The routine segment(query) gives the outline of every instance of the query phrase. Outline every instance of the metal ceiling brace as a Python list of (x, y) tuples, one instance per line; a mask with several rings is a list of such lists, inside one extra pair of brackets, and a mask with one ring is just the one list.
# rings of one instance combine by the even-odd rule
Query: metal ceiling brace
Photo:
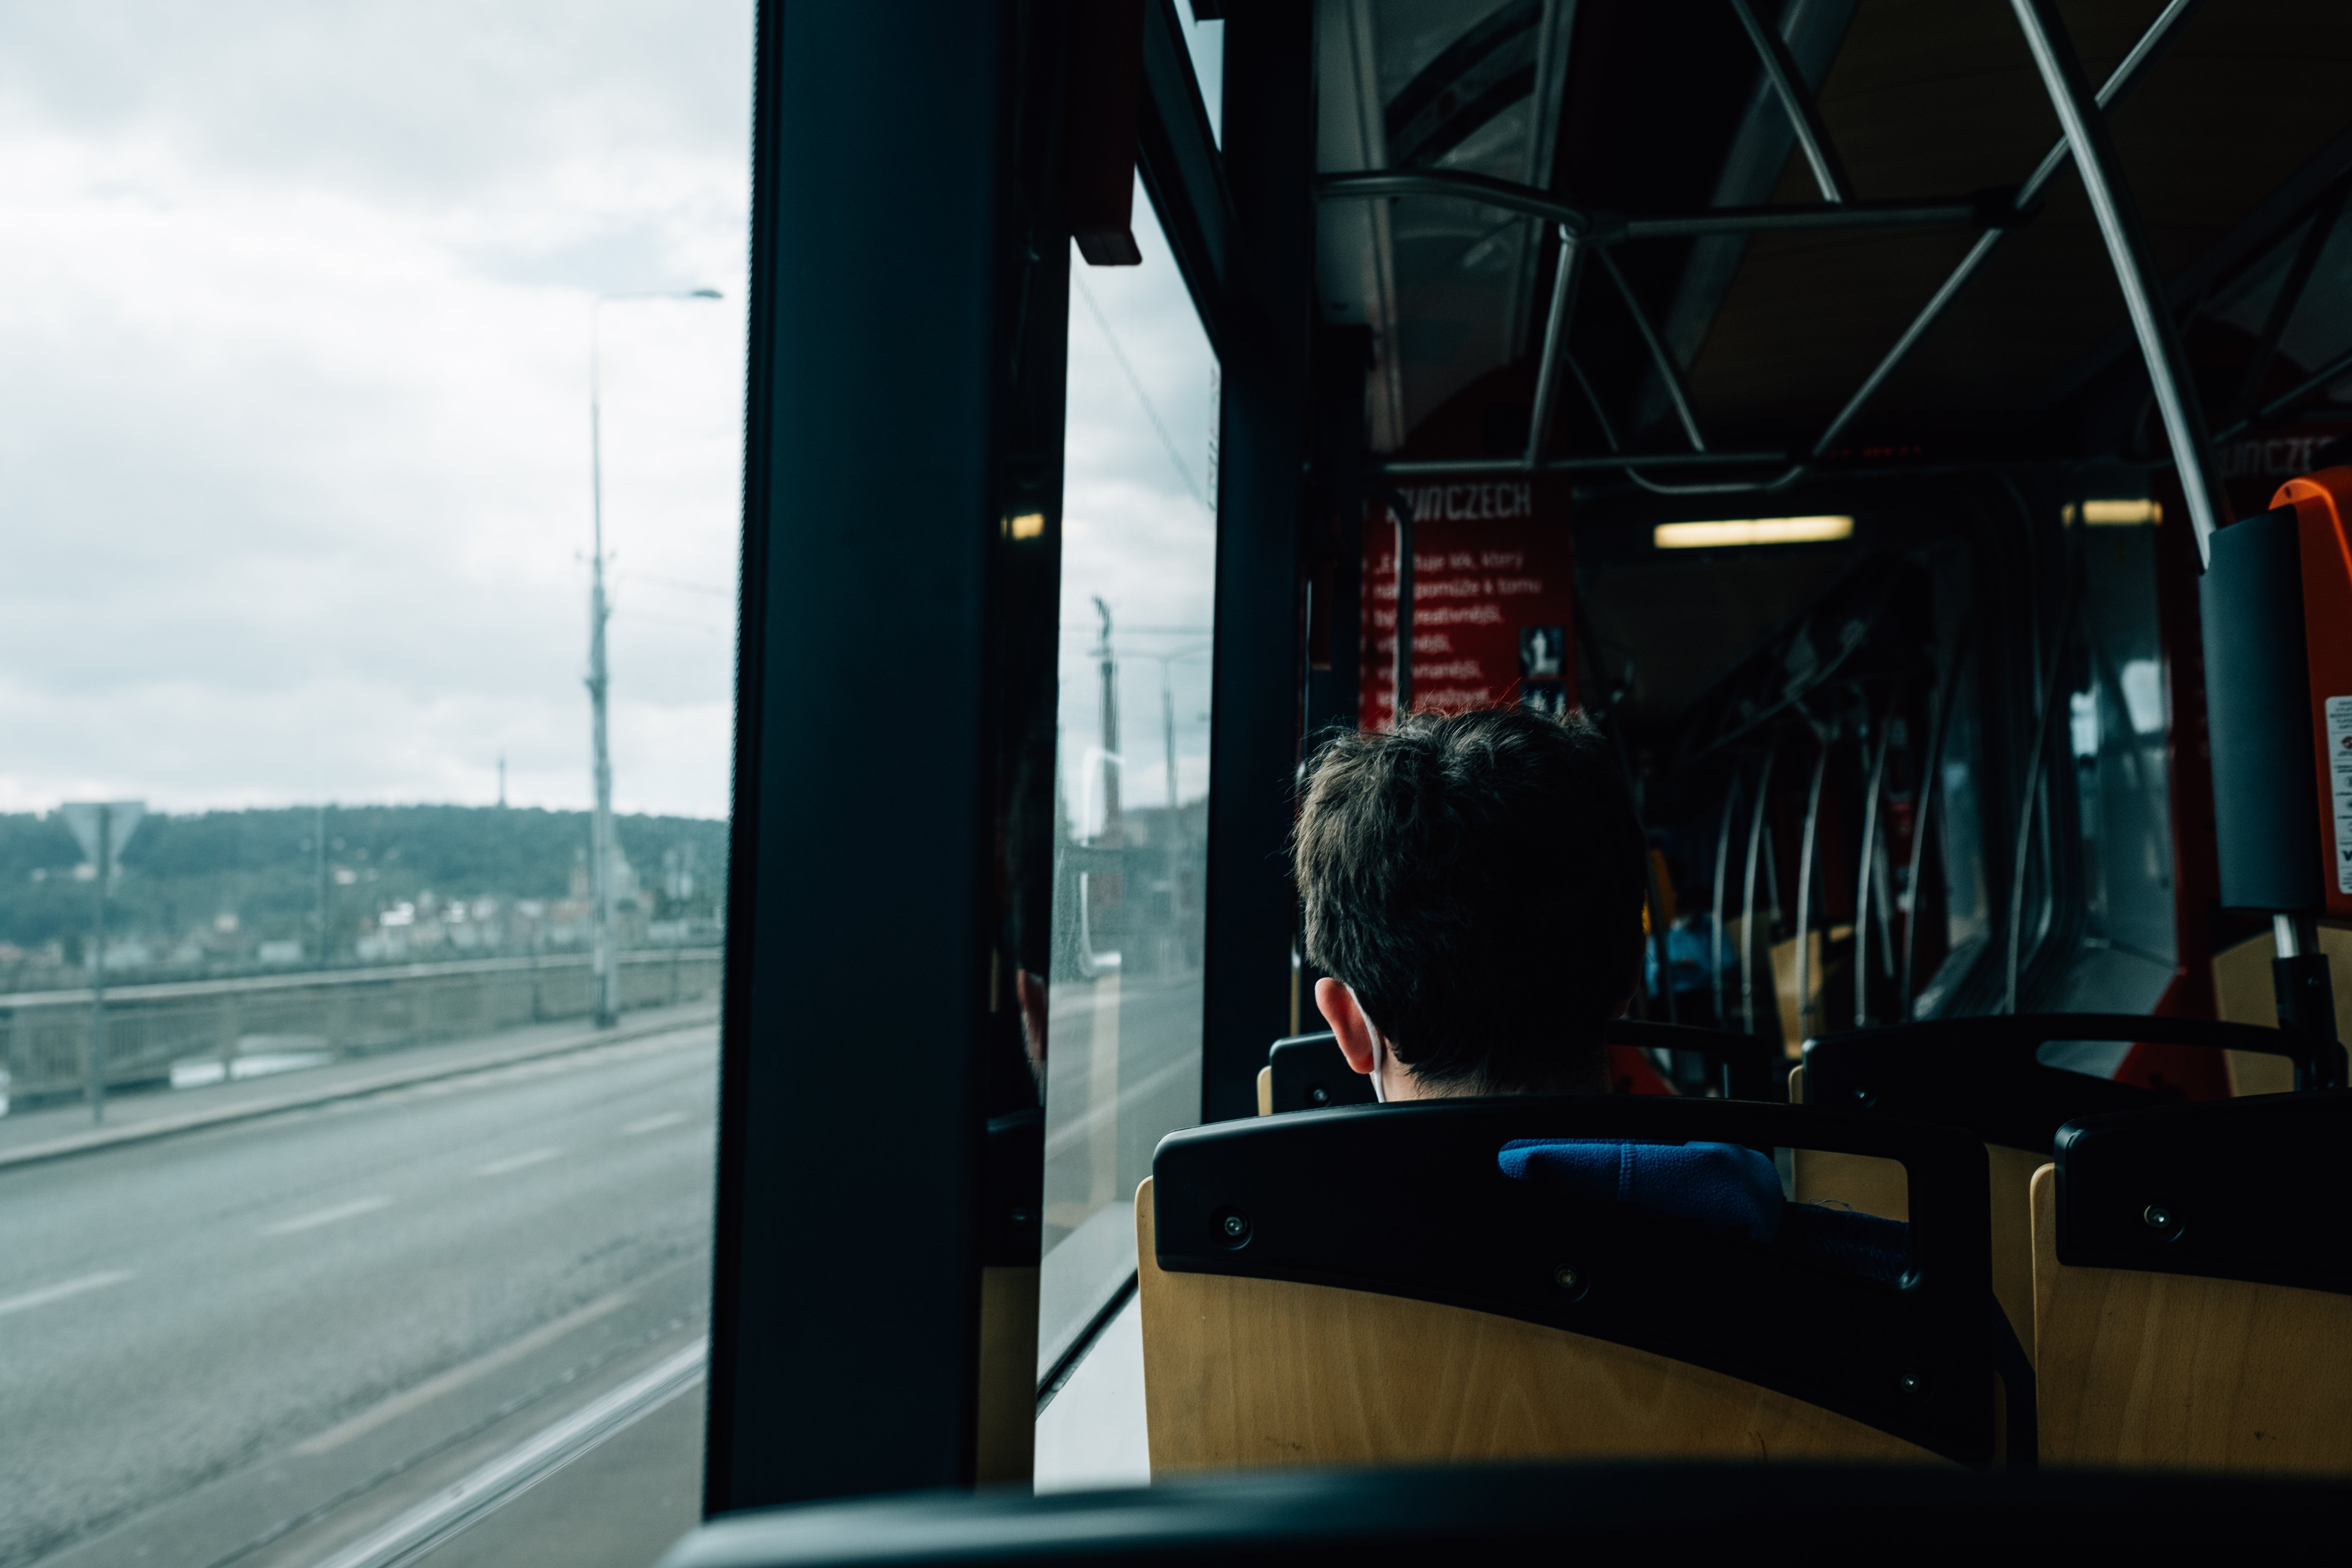
[[(2008, 233), (2007, 228), (1991, 228), (1982, 234), (1882, 360), (1814, 442), (1808, 458), (1815, 460), (1826, 454), (1906, 357)], [(2205, 0), (2171, 0), (2111, 74), (2096, 96), (2100, 109), (2109, 109), (2140, 81), (2162, 48), (2201, 7)], [(2033, 205), (2045, 185), (2067, 159), (2071, 144), (2063, 135), (2046, 153), (2013, 198), (2012, 210), (2021, 216)]]
[(1676, 366), (1627, 279), (1606, 249), (1600, 251), (1600, 261), (1629, 310), (1656, 369), (1663, 379), (1679, 419), (1694, 451), (1703, 453), (1708, 450)]
[(1598, 395), (1578, 361), (1572, 353), (1564, 355), (1569, 369), (1574, 376), (1601, 430), (1612, 454), (1622, 451), (1620, 440)]
[(2216, 434), (2212, 439), (2217, 445), (2233, 439), (2254, 424), (2286, 410), (2331, 383), (2352, 373), (2352, 351), (2347, 351), (2330, 361), (2299, 384)]
[(1816, 104), (1804, 84), (1779, 31), (1762, 26), (1747, 0), (1728, 0), (1760, 58), (1766, 75), (1786, 112), (1824, 203), (1844, 205), (1853, 200), (1850, 183), (1832, 146)]
[(2339, 180), (2334, 191), (2323, 198), (2314, 213), (2274, 300), (2263, 332), (2231, 406), (2234, 410), (2252, 407), (2259, 395), (2262, 380), (2274, 356), (2345, 207), (2347, 195), (2352, 195), (2352, 179)]
[(2173, 454), (2202, 563), (2210, 561), (2210, 537), (2217, 524), (2214, 497), (2205, 464), (2209, 436), (2192, 375), (2158, 275), (2136, 205), (2123, 181), (2106, 121), (2094, 99), (2053, 0), (2011, 0), (2011, 5), (2070, 146), (2104, 239), (2142, 352)]
[(1531, 472), (1538, 467), (1542, 442), (1556, 395), (1559, 367), (1574, 307), (1583, 247), (1576, 234), (1564, 224), (1558, 230), (1560, 247), (1548, 314), (1523, 467)]
[[(1628, 453), (1613, 450), (1611, 454), (1548, 458), (1538, 463), (1533, 471), (1545, 473), (1620, 469), (1636, 466), (1643, 468), (1705, 468), (1772, 467), (1789, 462), (1786, 451)], [(1514, 456), (1464, 458), (1393, 460), (1377, 465), (1377, 473), (1391, 479), (1487, 475), (1527, 471), (1522, 459)]]

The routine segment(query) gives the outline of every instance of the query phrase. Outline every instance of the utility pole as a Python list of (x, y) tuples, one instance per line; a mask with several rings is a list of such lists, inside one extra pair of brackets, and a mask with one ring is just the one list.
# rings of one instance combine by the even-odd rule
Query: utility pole
[[(606, 653), (606, 626), (610, 612), (604, 586), (601, 488), (601, 308), (609, 301), (648, 299), (719, 299), (716, 289), (598, 295), (591, 306), (591, 427), (593, 552), (590, 616), (590, 659), (586, 683), (592, 705), (593, 802), (590, 855), (595, 1027), (614, 1026), (618, 1010), (615, 897), (614, 840), (612, 818), (612, 775), (608, 732), (609, 675)], [(503, 804), (503, 762), (501, 758), (501, 799)]]
[(1124, 844), (1120, 778), (1121, 759), (1117, 682), (1118, 668), (1112, 644), (1112, 616), (1104, 599), (1098, 595), (1092, 599), (1099, 618), (1100, 635), (1097, 651), (1099, 679), (1099, 724), (1101, 734), (1104, 816), (1098, 845), (1116, 847)]
[(106, 898), (112, 852), (112, 808), (109, 805), (100, 805), (98, 813), (92, 962), (92, 1008), (89, 1034), (88, 1097), (94, 1126), (103, 1121), (106, 1040), (104, 1001)]
[(322, 799), (316, 808), (314, 837), (314, 862), (316, 887), (317, 963), (321, 969), (329, 963), (328, 942), (329, 876), (325, 831), (326, 807)]
[(604, 586), (601, 497), (600, 311), (592, 307), (591, 403), (592, 492), (593, 532), (589, 690), (592, 706), (593, 799), (590, 856), (595, 1027), (611, 1027), (616, 1021), (617, 1006), (612, 879), (609, 857), (612, 777), (608, 741), (608, 670), (606, 658), (606, 625), (609, 616)]

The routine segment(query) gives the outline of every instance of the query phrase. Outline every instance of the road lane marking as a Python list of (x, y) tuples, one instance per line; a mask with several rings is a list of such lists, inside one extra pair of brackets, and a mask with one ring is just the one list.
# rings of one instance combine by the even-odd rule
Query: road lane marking
[(259, 1234), (267, 1237), (293, 1234), (388, 1207), (394, 1201), (390, 1196), (375, 1195), (354, 1200), (264, 1226)]
[(384, 1399), (370, 1408), (294, 1446), (291, 1451), (296, 1457), (310, 1458), (326, 1453), (537, 1351), (573, 1331), (619, 1310), (634, 1299), (635, 1291), (623, 1289), (536, 1328), (503, 1346)]
[(545, 1147), (488, 1163), (477, 1168), (473, 1173), (478, 1176), (493, 1176), (529, 1167), (558, 1157), (562, 1152), (560, 1148)]
[(623, 1135), (638, 1135), (681, 1124), (689, 1119), (688, 1113), (684, 1111), (672, 1111), (649, 1117), (623, 1126), (620, 1131)]
[(413, 1563), (539, 1481), (703, 1381), (709, 1348), (707, 1336), (549, 1427), (325, 1561), (319, 1568), (390, 1568), (393, 1564)]
[(124, 1282), (135, 1277), (135, 1270), (109, 1270), (95, 1273), (0, 1300), (0, 1316), (47, 1304), (96, 1289)]

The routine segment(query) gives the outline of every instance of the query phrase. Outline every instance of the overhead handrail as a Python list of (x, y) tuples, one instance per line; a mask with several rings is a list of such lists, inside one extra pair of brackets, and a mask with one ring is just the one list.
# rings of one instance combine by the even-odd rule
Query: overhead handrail
[(1570, 228), (1581, 238), (1604, 247), (1628, 240), (1682, 238), (1719, 234), (1928, 226), (1957, 226), (2013, 221), (1998, 205), (1976, 197), (1726, 206), (1645, 216), (1632, 216), (1579, 205), (1520, 183), (1458, 170), (1352, 172), (1321, 176), (1315, 182), (1316, 195), (1325, 200), (1420, 196), (1466, 200), (1537, 217)]

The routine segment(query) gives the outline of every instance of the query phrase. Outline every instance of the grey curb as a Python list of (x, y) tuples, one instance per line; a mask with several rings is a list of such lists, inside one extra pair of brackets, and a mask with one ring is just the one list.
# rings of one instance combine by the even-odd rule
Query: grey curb
[(460, 1064), (446, 1062), (428, 1068), (395, 1070), (324, 1089), (110, 1129), (101, 1128), (0, 1153), (0, 1171), (372, 1095), (390, 1089), (693, 1028), (717, 1022), (715, 1005), (704, 1015), (585, 1034), (484, 1057)]

